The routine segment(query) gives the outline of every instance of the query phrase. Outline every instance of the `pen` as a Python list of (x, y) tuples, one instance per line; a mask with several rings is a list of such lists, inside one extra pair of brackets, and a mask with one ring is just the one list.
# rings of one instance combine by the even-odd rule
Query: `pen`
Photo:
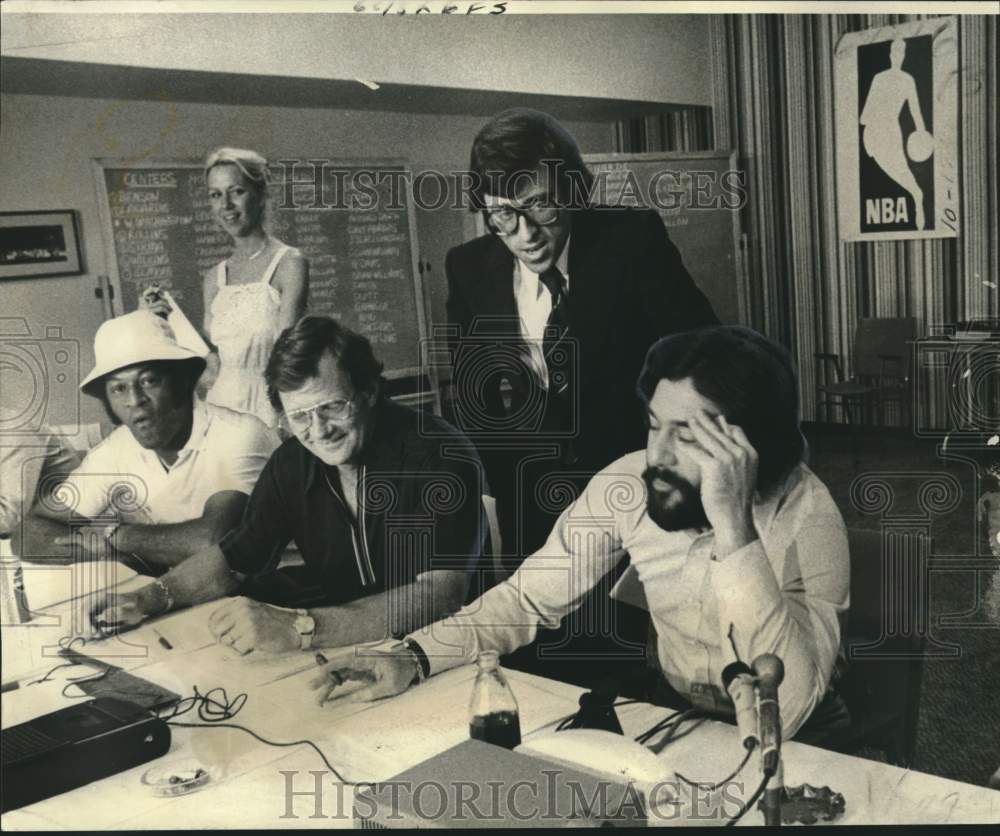
[(158, 631), (157, 631), (155, 627), (151, 627), (152, 632), (156, 635), (158, 639), (158, 643), (163, 647), (168, 650), (172, 650), (173, 648), (172, 644)]

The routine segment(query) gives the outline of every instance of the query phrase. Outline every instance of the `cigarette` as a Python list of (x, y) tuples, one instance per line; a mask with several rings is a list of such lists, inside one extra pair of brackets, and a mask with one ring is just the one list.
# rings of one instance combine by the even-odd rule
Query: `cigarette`
[(158, 643), (163, 647), (168, 650), (173, 650), (173, 645), (155, 628), (150, 627), (152, 631), (156, 635), (158, 639)]

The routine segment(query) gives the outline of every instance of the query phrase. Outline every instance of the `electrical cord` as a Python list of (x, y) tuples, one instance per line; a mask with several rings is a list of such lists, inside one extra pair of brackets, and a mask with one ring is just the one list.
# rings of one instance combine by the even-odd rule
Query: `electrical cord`
[(744, 804), (736, 815), (725, 822), (725, 826), (732, 826), (736, 824), (750, 808), (752, 808), (763, 793), (772, 777), (772, 774), (765, 774), (760, 784), (748, 801)]
[(682, 738), (690, 734), (706, 722), (708, 718), (704, 715), (696, 714), (689, 718), (695, 721), (682, 732), (676, 733), (684, 720), (680, 720), (671, 726), (670, 730), (661, 743), (659, 749), (662, 750), (665, 746)]
[(717, 790), (730, 782), (739, 774), (749, 761), (753, 750), (749, 748), (739, 765), (731, 774), (720, 780), (715, 782), (704, 782), (691, 780), (681, 773), (675, 771), (676, 776), (685, 783), (691, 786), (708, 791), (712, 791)]
[[(574, 720), (579, 716), (580, 712), (579, 711), (563, 718), (556, 726), (555, 731), (563, 731), (568, 729), (573, 720)], [(641, 702), (641, 700), (635, 699), (630, 699), (613, 703), (612, 708), (617, 708)]]
[[(216, 687), (202, 695), (195, 685), (193, 694), (180, 700), (166, 712), (159, 715), (168, 725), (187, 728), (231, 728), (245, 732), (266, 745), (282, 748), (303, 745), (309, 746), (316, 752), (327, 768), (342, 783), (352, 786), (356, 784), (347, 780), (330, 762), (315, 742), (306, 739), (287, 742), (269, 740), (246, 726), (227, 722), (237, 716), (247, 703), (248, 693), (241, 692), (230, 699), (224, 687)], [(196, 710), (200, 722), (178, 722), (175, 718), (182, 717)]]
[[(61, 662), (53, 667), (40, 678), (31, 682), (26, 683), (26, 687), (43, 683), (48, 682), (56, 671), (64, 668), (76, 666), (82, 664), (80, 661), (76, 660), (67, 661)], [(87, 641), (83, 636), (67, 636), (61, 636), (57, 643), (61, 651), (74, 651), (77, 641), (82, 646), (86, 645)]]
[[(353, 786), (355, 782), (348, 781), (330, 762), (316, 743), (310, 740), (301, 740), (289, 742), (270, 741), (243, 725), (224, 722), (236, 717), (245, 706), (249, 695), (243, 691), (230, 699), (224, 687), (215, 687), (202, 695), (195, 685), (193, 694), (182, 699), (157, 716), (168, 725), (191, 728), (231, 728), (244, 731), (264, 744), (280, 748), (304, 745), (311, 747), (341, 783)], [(84, 683), (98, 681), (107, 676), (111, 669), (107, 668), (92, 676), (77, 677), (67, 682), (62, 689), (62, 696), (69, 698), (80, 698), (100, 696), (94, 693), (66, 694), (67, 689)], [(57, 664), (40, 678), (27, 684), (40, 684), (51, 680), (52, 674), (61, 669), (86, 664), (77, 660)], [(73, 650), (77, 640), (86, 646), (86, 638), (78, 636), (74, 637), (64, 636), (58, 642), (62, 650)], [(182, 717), (196, 710), (200, 723), (178, 722), (174, 718)]]
[(677, 728), (682, 723), (689, 719), (701, 716), (702, 712), (698, 709), (693, 708), (682, 711), (676, 711), (663, 719), (646, 731), (635, 737), (637, 742), (644, 744), (663, 731), (668, 729), (668, 734), (665, 742), (669, 742)]
[(200, 720), (206, 723), (219, 722), (234, 718), (246, 704), (248, 697), (247, 693), (239, 693), (231, 701), (224, 687), (215, 687), (202, 695), (195, 685), (193, 695), (183, 698), (168, 709), (170, 713), (165, 715), (161, 713), (159, 718), (166, 721), (183, 716), (196, 709)]
[(291, 747), (301, 745), (310, 746), (318, 755), (329, 771), (333, 773), (340, 782), (354, 787), (355, 782), (348, 781), (329, 761), (319, 747), (311, 740), (302, 740), (287, 742), (270, 741), (243, 725), (222, 722), (194, 723), (168, 721), (166, 725), (189, 728), (226, 728), (237, 729), (247, 733), (264, 744), (276, 747)]

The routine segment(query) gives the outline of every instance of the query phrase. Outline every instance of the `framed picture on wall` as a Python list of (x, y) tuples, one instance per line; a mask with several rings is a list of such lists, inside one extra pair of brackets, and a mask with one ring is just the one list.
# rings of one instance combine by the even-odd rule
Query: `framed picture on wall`
[(9, 279), (72, 275), (82, 273), (82, 262), (75, 213), (72, 209), (46, 211), (0, 212), (0, 279)]

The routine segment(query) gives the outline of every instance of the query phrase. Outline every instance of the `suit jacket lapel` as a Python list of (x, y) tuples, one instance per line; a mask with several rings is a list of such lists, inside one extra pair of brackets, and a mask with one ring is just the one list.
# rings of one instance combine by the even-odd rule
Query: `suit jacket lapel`
[(483, 259), (481, 272), (474, 278), (477, 291), (471, 295), (478, 303), (477, 316), (490, 318), (489, 324), (484, 329), (491, 334), (519, 335), (518, 315), (513, 285), (514, 258), (500, 240), (494, 238)]

